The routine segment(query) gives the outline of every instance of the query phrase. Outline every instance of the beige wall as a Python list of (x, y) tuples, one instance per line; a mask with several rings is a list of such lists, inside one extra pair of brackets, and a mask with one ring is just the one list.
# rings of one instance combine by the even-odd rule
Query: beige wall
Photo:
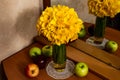
[(0, 0), (0, 61), (9, 56), (20, 50), (26, 46), (31, 43), (31, 39), (38, 33), (36, 33), (36, 29), (35, 27), (36, 21), (38, 17), (40, 14), (41, 9), (40, 8), (42, 5), (41, 1), (43, 0)]
[[(0, 61), (11, 55), (25, 47), (31, 43), (32, 38), (36, 35), (37, 35), (36, 29), (35, 27), (36, 21), (39, 16), (42, 9), (42, 0), (0, 0)], [(52, 5), (61, 4), (67, 5), (67, 6), (75, 8), (79, 16), (83, 21), (88, 22), (94, 23), (95, 18), (94, 16), (89, 14), (88, 11), (87, 0), (50, 0), (52, 1)]]
[(80, 18), (85, 22), (95, 23), (95, 16), (94, 16), (90, 14), (89, 15), (87, 3), (88, 0), (50, 0), (52, 1), (52, 5), (60, 4), (70, 6), (68, 7), (73, 7), (77, 12)]

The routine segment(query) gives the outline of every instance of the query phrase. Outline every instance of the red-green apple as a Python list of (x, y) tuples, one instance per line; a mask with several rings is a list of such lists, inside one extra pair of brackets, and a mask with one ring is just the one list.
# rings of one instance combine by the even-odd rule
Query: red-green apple
[(75, 70), (74, 68), (75, 74), (79, 77), (83, 77), (87, 75), (88, 73), (88, 67), (86, 63), (82, 62), (78, 62), (75, 66)]
[(107, 50), (107, 51), (112, 53), (116, 51), (117, 51), (118, 47), (118, 46), (117, 42), (111, 40), (109, 41), (105, 44), (105, 50)]
[(46, 45), (42, 47), (42, 54), (49, 57), (52, 56), (52, 45)]
[(36, 56), (41, 55), (41, 49), (38, 47), (35, 46), (33, 47), (29, 50), (29, 54), (31, 57), (35, 57)]
[(27, 76), (32, 78), (33, 77), (37, 77), (39, 74), (39, 68), (36, 64), (32, 63), (31, 63), (27, 65), (25, 69), (26, 74)]
[(84, 25), (83, 25), (79, 33), (78, 34), (78, 38), (82, 38), (85, 37), (86, 33), (86, 31)]

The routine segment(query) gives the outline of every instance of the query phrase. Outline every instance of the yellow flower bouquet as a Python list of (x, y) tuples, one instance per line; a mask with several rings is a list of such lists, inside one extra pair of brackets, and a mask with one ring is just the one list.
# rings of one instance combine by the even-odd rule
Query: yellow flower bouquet
[[(54, 66), (53, 66), (57, 71), (61, 71), (65, 68), (66, 62), (66, 43), (70, 42), (74, 40), (78, 39), (78, 34), (80, 31), (83, 25), (83, 21), (79, 18), (75, 10), (73, 9), (75, 8), (69, 8), (68, 6), (62, 5), (58, 5), (56, 6), (48, 7), (43, 11), (41, 16), (39, 18), (37, 22), (37, 26), (36, 24), (37, 30), (39, 35), (41, 35), (41, 34), (49, 40), (47, 41), (50, 41), (53, 46), (52, 56), (53, 58)], [(56, 74), (55, 72), (54, 74)], [(51, 75), (53, 75), (52, 73)], [(48, 71), (49, 73), (49, 70)]]
[(113, 17), (118, 13), (120, 12), (120, 0), (88, 0), (89, 13), (94, 14), (96, 16), (102, 17), (107, 16)]
[(51, 41), (52, 44), (57, 44), (57, 45), (69, 43), (67, 42), (72, 41), (78, 38), (78, 32), (80, 31), (83, 24), (82, 20), (78, 18), (78, 16), (74, 9), (63, 5), (56, 5), (58, 6), (48, 7), (42, 12), (42, 14), (38, 20), (37, 25), (37, 29), (39, 34), (41, 34), (46, 37), (49, 41)]
[(88, 0), (88, 5), (89, 13), (92, 14), (96, 16), (96, 19), (94, 31), (94, 37), (91, 39), (95, 41), (92, 42), (99, 44), (102, 44), (103, 43), (105, 30), (106, 25), (107, 17), (111, 17), (111, 18), (115, 17), (116, 14), (120, 12), (120, 0)]

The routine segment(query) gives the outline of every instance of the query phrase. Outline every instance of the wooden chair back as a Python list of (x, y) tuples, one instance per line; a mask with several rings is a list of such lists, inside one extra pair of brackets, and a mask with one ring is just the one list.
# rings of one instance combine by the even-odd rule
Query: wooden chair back
[(47, 7), (51, 6), (51, 0), (43, 0), (43, 9), (45, 9)]

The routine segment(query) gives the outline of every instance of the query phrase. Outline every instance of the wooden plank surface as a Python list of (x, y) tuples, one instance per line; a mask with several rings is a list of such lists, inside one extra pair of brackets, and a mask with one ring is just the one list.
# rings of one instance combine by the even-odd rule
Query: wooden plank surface
[(84, 62), (88, 64), (90, 70), (94, 71), (95, 72), (100, 75), (109, 80), (120, 80), (120, 71), (110, 66), (109, 66), (106, 64), (88, 55), (87, 55), (81, 51), (80, 50), (76, 50), (76, 49), (70, 46), (68, 46), (67, 49), (67, 57), (77, 62)]
[[(42, 48), (43, 45), (42, 45), (38, 43), (34, 43), (18, 52), (4, 60), (3, 62), (2, 60), (2, 64), (4, 68), (5, 73), (7, 77), (7, 80), (55, 80), (46, 73), (46, 69), (44, 68), (45, 69), (40, 69), (40, 72), (38, 76), (34, 78), (30, 78), (25, 75), (25, 67), (30, 63), (32, 63), (32, 61), (29, 55), (28, 54), (30, 48), (34, 46), (36, 46)], [(78, 76), (74, 75), (64, 80), (102, 80), (105, 78), (102, 78), (95, 74), (94, 72), (90, 71), (89, 71), (88, 75), (85, 77), (80, 78), (82, 77), (76, 77)]]
[[(67, 46), (67, 57), (73, 60), (73, 61), (80, 62), (84, 62), (88, 64), (89, 65), (89, 69), (98, 74), (106, 79), (115, 80), (120, 80), (120, 70), (118, 70), (110, 66), (105, 63), (102, 62), (104, 61), (101, 61), (87, 54), (86, 54), (82, 51), (72, 47), (73, 46)], [(50, 42), (46, 41), (46, 39), (42, 36), (38, 36), (40, 37), (36, 37), (35, 40), (42, 44), (50, 44)], [(86, 43), (82, 42), (81, 43), (77, 43), (77, 45), (82, 45), (82, 46)], [(94, 50), (95, 48), (96, 47), (91, 47), (90, 46), (91, 50)], [(87, 47), (83, 46), (87, 49), (90, 48), (86, 46)], [(105, 60), (109, 61), (109, 62), (111, 61), (105, 58)], [(97, 56), (100, 57), (102, 56)], [(117, 62), (119, 62), (118, 60)]]
[(120, 69), (120, 57), (116, 56), (105, 51), (97, 48), (86, 43), (86, 42), (79, 39), (75, 41), (71, 43), (70, 42), (70, 46), (71, 46), (89, 55), (107, 64), (117, 69)]
[[(119, 56), (120, 58), (120, 31), (107, 27), (106, 26), (105, 33), (105, 38), (109, 40), (112, 40), (117, 42), (119, 46), (117, 51), (113, 53), (115, 54), (113, 55)], [(85, 22), (84, 24), (87, 31), (87, 34), (83, 40), (85, 40), (89, 37), (90, 37), (89, 33), (88, 32), (88, 27), (93, 26), (91, 27), (95, 27), (93, 25), (95, 24), (87, 23)]]
[(116, 41), (117, 42), (119, 46), (118, 49), (114, 54), (115, 55), (120, 57), (120, 31), (118, 31), (114, 29), (110, 28), (106, 28), (105, 37), (106, 38), (110, 40)]

